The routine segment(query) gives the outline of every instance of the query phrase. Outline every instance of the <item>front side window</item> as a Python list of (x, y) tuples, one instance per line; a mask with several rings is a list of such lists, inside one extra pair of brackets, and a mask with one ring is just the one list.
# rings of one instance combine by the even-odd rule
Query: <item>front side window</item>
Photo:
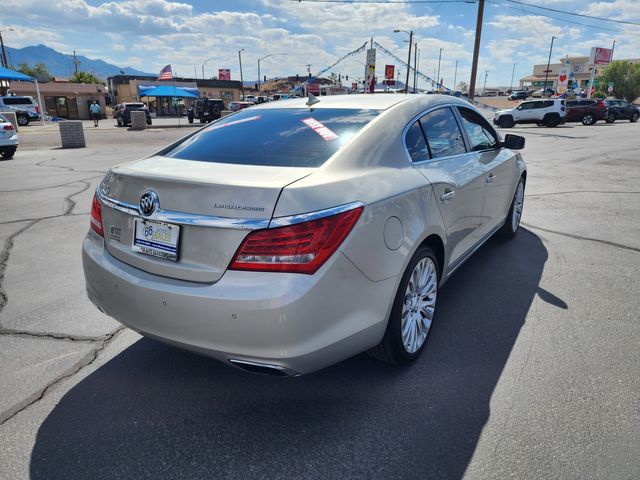
[(450, 108), (442, 108), (425, 114), (420, 120), (420, 123), (424, 132), (430, 152), (433, 159), (462, 154), (466, 152), (463, 137), (453, 113)]
[(534, 106), (535, 102), (524, 102), (518, 107), (518, 110), (528, 110), (534, 108)]
[(218, 163), (271, 166), (302, 167), (319, 167), (335, 153), (361, 129), (379, 114), (379, 110), (360, 109), (300, 108), (275, 108), (258, 110), (248, 109), (239, 111), (212, 124), (162, 154), (171, 158)]
[(498, 140), (493, 130), (485, 119), (480, 115), (470, 109), (458, 107), (458, 110), (462, 118), (463, 126), (471, 143), (471, 151), (476, 151), (485, 150), (493, 148), (498, 144)]

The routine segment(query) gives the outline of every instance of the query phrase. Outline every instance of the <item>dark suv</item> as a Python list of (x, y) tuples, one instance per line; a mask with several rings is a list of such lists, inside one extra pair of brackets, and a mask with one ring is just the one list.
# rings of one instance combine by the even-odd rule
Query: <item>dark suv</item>
[(126, 126), (130, 125), (131, 121), (131, 111), (145, 111), (146, 117), (146, 122), (148, 126), (152, 124), (151, 116), (145, 104), (141, 103), (123, 103), (116, 106), (114, 113), (114, 117), (116, 120), (118, 126)]
[(193, 123), (194, 119), (199, 119), (200, 123), (208, 122), (219, 119), (221, 117), (221, 113), (225, 108), (224, 103), (222, 99), (209, 99), (205, 98), (195, 100), (194, 105), (187, 110), (188, 123)]
[(629, 103), (623, 100), (615, 99), (607, 99), (605, 102), (608, 108), (608, 114), (606, 119), (607, 123), (612, 123), (618, 119), (627, 119), (635, 123), (640, 117), (640, 109), (636, 106)]
[(583, 125), (592, 125), (599, 120), (607, 120), (608, 108), (604, 101), (600, 100), (583, 99), (579, 100), (569, 100), (566, 102), (567, 108), (567, 113), (566, 122), (582, 122)]

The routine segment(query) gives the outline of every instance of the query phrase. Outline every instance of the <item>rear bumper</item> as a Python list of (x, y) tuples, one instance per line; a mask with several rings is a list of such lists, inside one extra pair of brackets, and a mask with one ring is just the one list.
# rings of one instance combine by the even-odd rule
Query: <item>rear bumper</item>
[(215, 284), (193, 283), (150, 274), (119, 261), (104, 249), (103, 239), (90, 232), (83, 242), (83, 261), (88, 297), (98, 308), (120, 322), (146, 336), (208, 355), (227, 363), (232, 360), (274, 365), (292, 375), (309, 373), (357, 354), (377, 344), (383, 336), (397, 281), (393, 278), (380, 282), (370, 282), (342, 253), (336, 253), (315, 275), (229, 271)]

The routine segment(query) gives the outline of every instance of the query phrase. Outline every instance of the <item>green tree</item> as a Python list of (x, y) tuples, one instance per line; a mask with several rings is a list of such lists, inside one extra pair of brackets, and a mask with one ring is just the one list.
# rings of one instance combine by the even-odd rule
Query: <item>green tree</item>
[(27, 63), (20, 63), (19, 66), (18, 71), (27, 75), (34, 77), (38, 75), (45, 76), (51, 79), (52, 77), (45, 64), (41, 63), (36, 64), (34, 67), (30, 67)]
[(338, 80), (338, 75), (335, 73), (333, 72), (329, 74), (328, 79), (333, 85), (338, 85), (339, 81)]
[(460, 81), (457, 86), (456, 89), (461, 92), (464, 93), (466, 93), (468, 89), (468, 85), (466, 82), (462, 81)]
[(600, 79), (599, 89), (606, 95), (608, 95), (607, 88), (610, 82), (614, 84), (614, 92), (617, 97), (626, 99), (627, 101), (632, 102), (640, 96), (640, 64), (632, 64), (628, 61), (622, 61), (618, 60), (613, 62), (606, 67)]
[(78, 71), (72, 75), (69, 79), (71, 83), (100, 84), (104, 83), (93, 74), (89, 72), (82, 71)]

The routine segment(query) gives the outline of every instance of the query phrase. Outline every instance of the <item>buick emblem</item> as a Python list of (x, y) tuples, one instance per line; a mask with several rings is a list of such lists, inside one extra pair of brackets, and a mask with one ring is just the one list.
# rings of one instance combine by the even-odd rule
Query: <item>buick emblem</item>
[(143, 215), (148, 216), (152, 214), (156, 209), (159, 205), (159, 200), (157, 194), (153, 191), (148, 191), (141, 196), (140, 203), (140, 210)]

